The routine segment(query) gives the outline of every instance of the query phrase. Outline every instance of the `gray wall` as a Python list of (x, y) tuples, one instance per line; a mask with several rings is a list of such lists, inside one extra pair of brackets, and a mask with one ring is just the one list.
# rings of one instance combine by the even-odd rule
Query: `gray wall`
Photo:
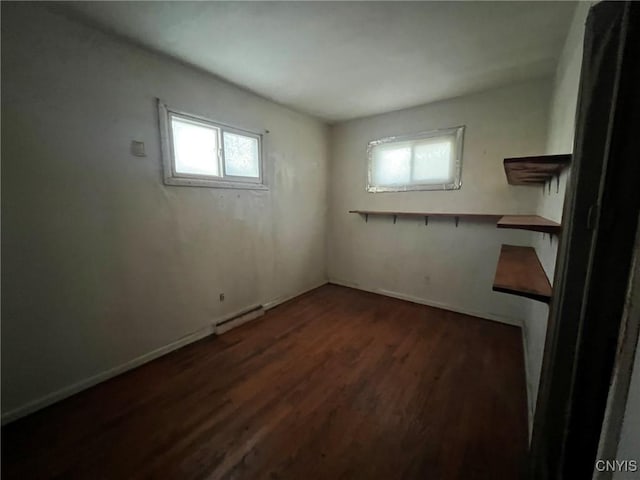
[[(2, 410), (7, 419), (72, 392), (194, 332), (206, 332), (215, 321), (250, 306), (278, 301), (325, 282), (326, 192), (328, 161), (328, 128), (321, 122), (277, 105), (192, 68), (132, 46), (34, 6), (2, 5), (2, 254)], [(267, 192), (164, 186), (162, 182), (156, 97), (179, 109), (255, 131), (271, 130), (265, 138)], [(146, 142), (147, 158), (137, 158), (128, 153), (133, 139)], [(227, 295), (224, 304), (218, 301), (220, 291)]]
[[(418, 107), (338, 124), (332, 129), (329, 232), (329, 277), (332, 281), (488, 318), (519, 325), (529, 300), (491, 291), (501, 243), (528, 245), (532, 242), (530, 232), (497, 229), (494, 222), (474, 223), (462, 219), (456, 229), (453, 219), (431, 220), (426, 228), (422, 219), (410, 220), (400, 218), (395, 225), (390, 217), (370, 217), (367, 224), (360, 216), (347, 213), (351, 209), (505, 214), (530, 213), (535, 211), (540, 189), (507, 185), (503, 166), (504, 157), (539, 154), (545, 147), (551, 81), (543, 79)], [(387, 193), (366, 193), (366, 149), (368, 141), (383, 137), (449, 127), (466, 125), (461, 189), (457, 191), (442, 191)]]

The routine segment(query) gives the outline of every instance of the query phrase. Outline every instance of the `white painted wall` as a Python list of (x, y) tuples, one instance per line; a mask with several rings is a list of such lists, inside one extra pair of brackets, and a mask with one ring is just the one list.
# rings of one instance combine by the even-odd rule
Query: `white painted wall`
[[(557, 154), (572, 153), (575, 127), (575, 116), (582, 59), (584, 28), (587, 14), (592, 2), (580, 2), (577, 6), (554, 79), (550, 110), (546, 148), (546, 154)], [(535, 410), (542, 362), (549, 310), (546, 304), (539, 302), (529, 302), (529, 312), (523, 324), (525, 345), (529, 399), (533, 414)], [(537, 214), (561, 223), (567, 178), (571, 169), (567, 168), (561, 175), (559, 185), (553, 180), (550, 190), (537, 189)], [(534, 244), (539, 258), (551, 282), (553, 283), (558, 242), (558, 236), (551, 237), (541, 234), (534, 234)]]
[[(390, 217), (370, 217), (367, 224), (359, 215), (346, 213), (352, 209), (431, 212), (499, 213), (530, 213), (535, 211), (539, 190), (507, 185), (502, 159), (512, 156), (539, 154), (545, 146), (550, 88), (550, 81), (543, 79), (427, 105), (337, 124), (332, 128), (331, 147), (329, 238), (329, 277), (331, 281), (379, 292), (519, 325), (529, 300), (491, 291), (501, 243), (528, 245), (532, 242), (530, 232), (497, 229), (494, 223), (470, 223), (462, 219), (457, 229), (452, 220), (431, 220), (426, 228), (422, 219), (410, 220), (400, 218), (395, 225)], [(366, 149), (368, 141), (383, 137), (449, 127), (466, 125), (461, 190), (389, 193), (366, 193)]]
[[(249, 306), (276, 301), (326, 282), (325, 236), (328, 153), (328, 128), (315, 119), (294, 112), (182, 64), (129, 45), (90, 28), (76, 24), (39, 7), (9, 4), (2, 7), (2, 198), (3, 202), (2, 408), (5, 418), (28, 410), (88, 382), (194, 332), (205, 330), (216, 320)], [(267, 192), (165, 186), (162, 182), (156, 96), (179, 109), (252, 130), (271, 130), (265, 138)], [(146, 142), (147, 158), (136, 158), (128, 152), (133, 139)], [(224, 304), (218, 301), (220, 291), (227, 295)]]

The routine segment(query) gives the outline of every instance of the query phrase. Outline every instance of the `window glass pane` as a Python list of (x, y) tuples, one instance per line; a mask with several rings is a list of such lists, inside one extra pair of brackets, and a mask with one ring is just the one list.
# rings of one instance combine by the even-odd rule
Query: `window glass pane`
[(404, 185), (410, 183), (411, 169), (411, 146), (406, 144), (397, 145), (379, 145), (373, 148), (372, 180), (374, 185), (379, 186), (391, 186)]
[(260, 178), (260, 170), (259, 166), (260, 162), (259, 153), (258, 138), (227, 132), (223, 132), (224, 144), (224, 149), (225, 171), (225, 175), (256, 178)]
[(464, 126), (433, 131), (380, 139), (369, 142), (368, 153), (368, 181), (367, 190), (371, 192), (424, 190), (455, 190), (461, 188), (461, 169)]
[(220, 176), (218, 156), (218, 128), (194, 122), (171, 115), (171, 125), (173, 137), (174, 159), (174, 167), (177, 173), (192, 174), (214, 176)]
[(436, 184), (451, 183), (453, 180), (454, 161), (453, 160), (453, 139), (440, 137), (416, 143), (414, 147), (413, 168), (412, 183), (419, 184)]

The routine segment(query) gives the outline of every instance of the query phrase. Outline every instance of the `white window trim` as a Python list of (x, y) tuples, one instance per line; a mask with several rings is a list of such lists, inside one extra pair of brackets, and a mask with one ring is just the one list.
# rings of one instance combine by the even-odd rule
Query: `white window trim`
[[(263, 135), (261, 134), (234, 127), (189, 113), (183, 112), (170, 107), (158, 98), (158, 106), (163, 167), (164, 183), (171, 186), (184, 186), (237, 189), (268, 190), (268, 188), (264, 183), (263, 144)], [(223, 176), (219, 177), (205, 175), (180, 173), (176, 172), (172, 144), (172, 133), (169, 120), (170, 114), (217, 128), (220, 132), (218, 141), (220, 146), (220, 170)], [(222, 146), (224, 132), (234, 133), (258, 139), (259, 171), (260, 176), (257, 178), (251, 177), (225, 176), (224, 148)]]
[[(392, 136), (370, 141), (367, 148), (367, 192), (373, 193), (390, 192), (419, 191), (446, 190), (459, 190), (462, 184), (461, 180), (461, 176), (463, 152), (463, 143), (465, 126), (454, 127), (398, 136)], [(456, 153), (454, 171), (454, 180), (452, 183), (436, 184), (419, 184), (392, 186), (377, 186), (373, 184), (373, 149), (377, 146), (388, 143), (427, 139), (442, 136), (452, 135), (455, 134), (456, 140)]]

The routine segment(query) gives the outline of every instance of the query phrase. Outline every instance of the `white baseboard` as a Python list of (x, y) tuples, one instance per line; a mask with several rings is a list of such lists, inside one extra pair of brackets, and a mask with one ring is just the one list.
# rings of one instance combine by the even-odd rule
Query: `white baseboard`
[(483, 319), (518, 327), (522, 326), (519, 321), (506, 317), (489, 313), (472, 311), (449, 304), (434, 301), (401, 293), (375, 288), (370, 288), (348, 282), (330, 278), (329, 283), (337, 285), (356, 289), (408, 301), (414, 303), (430, 306), (454, 312), (477, 317)]
[[(317, 288), (328, 282), (324, 281), (318, 284), (291, 295), (275, 299), (265, 303), (260, 310), (261, 314), (253, 315), (245, 309), (216, 320), (213, 324), (186, 335), (177, 340), (159, 348), (135, 358), (120, 365), (60, 389), (7, 412), (3, 412), (1, 416), (1, 425), (6, 424), (46, 407), (116, 376), (135, 368), (212, 334), (229, 330), (229, 328), (219, 331), (220, 327), (218, 324), (232, 318), (240, 315), (240, 324), (245, 323), (262, 315), (265, 311), (294, 298)], [(234, 327), (240, 325), (233, 322)]]
[(525, 379), (527, 403), (528, 429), (529, 444), (531, 440), (533, 426), (533, 418), (534, 416), (533, 407), (532, 390), (530, 382), (530, 372), (529, 368), (530, 366), (525, 327), (521, 328), (521, 334), (523, 349), (525, 375)]

